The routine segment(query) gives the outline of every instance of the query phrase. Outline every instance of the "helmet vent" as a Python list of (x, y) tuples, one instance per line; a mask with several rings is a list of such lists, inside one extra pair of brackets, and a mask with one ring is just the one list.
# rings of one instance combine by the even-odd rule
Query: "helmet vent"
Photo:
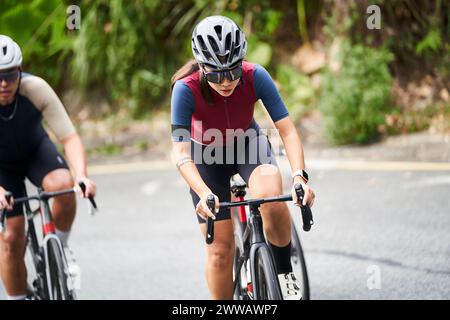
[(207, 51), (208, 49), (206, 45), (206, 44), (201, 36), (197, 36), (197, 39), (199, 43), (201, 48), (199, 48), (203, 51)]
[(219, 52), (219, 47), (217, 43), (213, 37), (208, 35), (208, 37), (207, 37), (210, 44), (213, 50), (213, 52)]
[(6, 55), (7, 51), (7, 46), (4, 46), (2, 47), (3, 55)]
[(235, 56), (239, 57), (240, 51), (240, 46), (236, 46), (234, 49), (234, 51), (232, 55), (233, 57)]
[(222, 26), (218, 25), (217, 24), (214, 28), (215, 31), (219, 39), (219, 41), (222, 41)]
[(225, 42), (225, 48), (226, 50), (230, 50), (231, 48), (231, 33), (229, 33), (226, 35)]

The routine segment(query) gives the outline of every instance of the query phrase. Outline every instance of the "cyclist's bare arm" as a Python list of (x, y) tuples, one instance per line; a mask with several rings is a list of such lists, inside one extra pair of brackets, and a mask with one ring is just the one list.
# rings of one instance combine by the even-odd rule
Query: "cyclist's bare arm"
[(85, 196), (96, 196), (96, 185), (93, 181), (88, 178), (87, 167), (87, 162), (84, 148), (81, 139), (77, 133), (74, 133), (61, 141), (64, 146), (65, 154), (69, 163), (72, 167), (75, 172), (76, 181), (85, 183), (86, 187)]
[[(208, 195), (212, 194), (212, 192), (202, 179), (191, 157), (190, 151), (191, 149), (191, 142), (173, 142), (173, 147), (172, 152), (173, 160), (184, 179), (188, 184), (200, 198), (200, 202), (197, 208), (197, 213), (201, 216), (205, 218), (206, 215), (213, 217), (213, 215), (208, 208), (206, 201)], [(216, 206), (218, 207), (219, 203), (219, 199), (216, 197)]]
[[(298, 170), (305, 169), (304, 153), (302, 144), (301, 139), (290, 117), (288, 116), (274, 123), (278, 130), (284, 146), (286, 150), (287, 156), (291, 167), (292, 173)], [(305, 193), (304, 203), (311, 207), (313, 203), (314, 199), (314, 192), (306, 183), (301, 177), (298, 176), (294, 178), (294, 183), (301, 183)], [(293, 199), (297, 199), (296, 193), (292, 190)]]
[(87, 171), (87, 162), (82, 142), (61, 101), (57, 95), (47, 82), (39, 77), (30, 75), (23, 78), (20, 89), (22, 94), (26, 95), (31, 100), (38, 110), (42, 112), (43, 117), (50, 130), (64, 146), (65, 153), (68, 161), (75, 172), (77, 182), (84, 182), (86, 186), (86, 195), (95, 196), (96, 192), (96, 188), (95, 183), (88, 178)]

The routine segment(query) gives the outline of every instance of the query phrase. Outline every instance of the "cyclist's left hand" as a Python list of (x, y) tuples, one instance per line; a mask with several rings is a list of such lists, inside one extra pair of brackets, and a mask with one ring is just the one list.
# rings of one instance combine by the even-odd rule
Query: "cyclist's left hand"
[[(307, 205), (310, 207), (312, 207), (314, 203), (315, 197), (315, 193), (313, 189), (307, 185), (301, 177), (296, 177), (294, 180), (293, 185), (291, 191), (294, 203), (298, 206), (302, 206)], [(299, 199), (297, 197), (294, 186), (298, 183), (302, 185), (304, 192), (304, 196), (303, 203), (299, 203)]]
[[(83, 176), (84, 177), (78, 177), (77, 180), (77, 189), (80, 194), (84, 197), (86, 197), (90, 196), (95, 197), (96, 195), (96, 183), (87, 177)], [(84, 194), (78, 184), (78, 183), (82, 182), (84, 183), (86, 187), (86, 191)]]

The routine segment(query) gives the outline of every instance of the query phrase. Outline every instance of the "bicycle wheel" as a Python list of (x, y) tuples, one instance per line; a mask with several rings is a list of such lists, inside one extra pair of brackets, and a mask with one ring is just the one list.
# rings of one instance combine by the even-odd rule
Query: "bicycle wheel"
[(278, 277), (275, 268), (272, 256), (267, 245), (262, 245), (256, 250), (254, 262), (255, 273), (255, 277), (254, 282), (256, 286), (254, 286), (255, 300), (282, 300), (282, 295), (278, 280)]
[(299, 281), (301, 286), (302, 300), (310, 300), (310, 293), (309, 282), (306, 264), (303, 251), (298, 233), (294, 221), (292, 221), (291, 236), (291, 262), (294, 274)]
[(43, 261), (43, 252), (42, 248), (39, 248), (36, 232), (33, 220), (29, 218), (28, 222), (27, 239), (27, 248), (25, 257), (25, 261), (27, 270), (27, 299), (32, 300), (41, 300), (46, 299), (47, 296), (44, 283), (45, 281)]
[(52, 238), (47, 241), (47, 258), (45, 272), (46, 277), (45, 281), (46, 289), (48, 295), (48, 299), (53, 300), (73, 300), (72, 290), (70, 290), (68, 286), (71, 280), (68, 274), (67, 267), (67, 263), (64, 263), (65, 257), (63, 252), (57, 240)]

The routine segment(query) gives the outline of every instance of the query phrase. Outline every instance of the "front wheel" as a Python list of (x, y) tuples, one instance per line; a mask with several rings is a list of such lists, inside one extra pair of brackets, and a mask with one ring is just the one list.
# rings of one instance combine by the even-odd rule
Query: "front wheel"
[(301, 245), (300, 239), (294, 221), (292, 221), (291, 236), (291, 262), (294, 274), (299, 281), (301, 286), (302, 300), (310, 300), (310, 293), (308, 276), (305, 258), (304, 257), (303, 249)]
[(67, 265), (65, 262), (65, 256), (59, 243), (56, 239), (52, 238), (47, 241), (47, 247), (45, 269), (45, 284), (48, 300), (73, 300), (74, 298), (72, 291), (69, 287), (72, 281), (68, 274)]
[(255, 300), (282, 300), (282, 295), (278, 280), (278, 277), (275, 268), (273, 259), (268, 247), (266, 245), (262, 245), (256, 250), (254, 262), (254, 273), (253, 271), (254, 279), (251, 281), (254, 282)]

